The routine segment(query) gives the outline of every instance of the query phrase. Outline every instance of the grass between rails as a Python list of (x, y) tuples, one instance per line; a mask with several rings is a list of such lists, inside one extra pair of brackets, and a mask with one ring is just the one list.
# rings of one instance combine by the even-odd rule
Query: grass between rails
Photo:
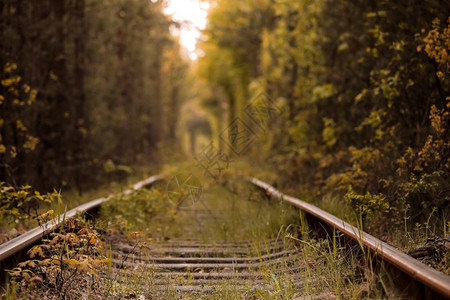
[[(12, 282), (4, 293), (5, 298), (51, 297), (58, 298), (115, 298), (208, 299), (291, 299), (295, 297), (321, 295), (325, 298), (382, 298), (394, 295), (386, 287), (385, 276), (368, 268), (370, 258), (360, 256), (340, 245), (336, 236), (331, 240), (324, 240), (312, 236), (306, 224), (293, 208), (278, 201), (270, 200), (251, 186), (229, 178), (221, 186), (206, 182), (202, 196), (189, 207), (178, 207), (167, 194), (167, 182), (148, 190), (137, 191), (129, 195), (117, 194), (102, 209), (101, 218), (94, 223), (79, 219), (81, 225), (76, 221), (77, 228), (69, 229), (52, 237), (42, 249), (42, 257), (36, 258), (22, 264)], [(143, 243), (153, 244), (182, 238), (205, 242), (228, 242), (251, 241), (255, 244), (262, 244), (274, 238), (283, 240), (284, 250), (294, 249), (298, 255), (292, 260), (283, 260), (275, 264), (264, 265), (256, 270), (264, 275), (262, 279), (265, 288), (255, 287), (251, 280), (247, 283), (237, 280), (224, 280), (212, 287), (212, 293), (205, 295), (190, 295), (169, 287), (179, 284), (189, 284), (191, 277), (167, 278), (168, 288), (161, 291), (153, 283), (159, 279), (151, 269), (115, 269), (111, 263), (112, 253), (108, 244), (118, 242), (117, 236), (105, 242), (104, 236), (110, 237), (114, 234), (120, 234), (119, 241), (127, 241), (135, 246), (134, 254), (139, 255), (140, 248)], [(261, 253), (255, 246), (247, 255), (261, 257)], [(56, 271), (52, 276), (51, 270)]]
[[(290, 299), (299, 296), (324, 294), (331, 297), (354, 298), (381, 298), (392, 295), (392, 291), (386, 291), (381, 280), (382, 276), (368, 269), (358, 256), (348, 251), (336, 241), (310, 239), (307, 226), (298, 219), (294, 210), (279, 203), (262, 198), (260, 194), (249, 186), (240, 185), (231, 190), (216, 185), (204, 194), (204, 198), (185, 210), (173, 208), (169, 212), (178, 217), (164, 219), (172, 226), (164, 228), (151, 229), (146, 232), (158, 232), (158, 235), (150, 235), (153, 240), (167, 240), (190, 237), (204, 242), (219, 241), (242, 241), (250, 239), (254, 241), (265, 241), (275, 236), (285, 240), (285, 250), (295, 246), (302, 255), (289, 263), (302, 267), (292, 271), (292, 268), (282, 268), (284, 264), (265, 267), (257, 271), (265, 274), (263, 279), (269, 289), (256, 289), (249, 284), (242, 289), (242, 282), (224, 281), (214, 287), (213, 295), (203, 296), (202, 299)], [(123, 271), (121, 284), (110, 282), (117, 294), (119, 290), (130, 291), (134, 295), (141, 295), (165, 297), (176, 299), (198, 299), (199, 295), (193, 297), (171, 288), (164, 291), (154, 291), (151, 286), (142, 286), (142, 282), (150, 283), (157, 278), (150, 270), (143, 268), (136, 272)], [(139, 193), (138, 197), (143, 197), (143, 203), (148, 203), (146, 196), (162, 195), (159, 191)], [(182, 278), (172, 280), (172, 284), (189, 284), (189, 278)], [(194, 214), (213, 206), (215, 210), (208, 210), (208, 218)], [(131, 219), (132, 229), (139, 228), (139, 219)], [(295, 286), (293, 278), (297, 278), (304, 283), (301, 287)], [(129, 200), (122, 199), (121, 204), (127, 211)], [(152, 223), (161, 225), (161, 221), (154, 218)], [(303, 232), (302, 239), (299, 239), (299, 232)], [(259, 255), (255, 252), (248, 255)]]
[(121, 195), (114, 197), (102, 207), (102, 219), (107, 220), (109, 229), (117, 232), (124, 231), (142, 231), (148, 237), (158, 241), (176, 239), (194, 239), (198, 241), (210, 241), (233, 242), (245, 241), (257, 237), (263, 239), (268, 239), (276, 236), (279, 229), (283, 224), (289, 224), (294, 218), (295, 209), (279, 201), (270, 201), (261, 197), (260, 193), (249, 185), (233, 186), (225, 186), (215, 185), (203, 190), (202, 194), (190, 205), (186, 207), (180, 207), (169, 198), (167, 191), (167, 183), (163, 183), (150, 190), (141, 190), (127, 196)]

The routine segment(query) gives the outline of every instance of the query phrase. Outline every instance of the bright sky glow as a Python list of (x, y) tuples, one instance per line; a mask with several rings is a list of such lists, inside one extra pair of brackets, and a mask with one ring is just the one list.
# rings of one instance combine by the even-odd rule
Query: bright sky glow
[(201, 35), (200, 30), (204, 29), (206, 25), (209, 6), (209, 2), (198, 0), (167, 0), (167, 6), (164, 10), (165, 14), (172, 16), (173, 20), (181, 23), (181, 28), (179, 29), (172, 28), (171, 33), (176, 36), (179, 36), (180, 44), (186, 49), (191, 60), (195, 60), (198, 58), (199, 54), (196, 48), (196, 44)]

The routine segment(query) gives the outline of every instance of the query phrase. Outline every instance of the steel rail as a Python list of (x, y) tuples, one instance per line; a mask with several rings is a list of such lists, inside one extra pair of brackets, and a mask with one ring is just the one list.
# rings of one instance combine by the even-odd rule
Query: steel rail
[[(35, 228), (23, 234), (0, 245), (0, 263), (16, 253), (21, 251), (39, 241), (43, 236), (47, 235), (56, 229), (63, 222), (65, 218), (70, 218), (76, 216), (77, 213), (90, 211), (99, 207), (104, 203), (110, 200), (111, 196), (96, 199), (76, 207), (57, 217), (47, 222), (41, 226)], [(126, 196), (127, 195), (146, 186), (150, 185), (164, 178), (164, 175), (154, 175), (133, 185), (133, 189), (128, 189), (123, 192)]]
[[(267, 195), (277, 198), (290, 204), (298, 208), (322, 224), (339, 231), (360, 245), (376, 254), (376, 258), (388, 263), (391, 266), (405, 274), (416, 282), (420, 283), (421, 287), (425, 287), (427, 291), (431, 291), (441, 297), (450, 299), (450, 277), (431, 268), (393, 247), (356, 227), (311, 204), (291, 196), (286, 195), (276, 189), (272, 186), (262, 181), (255, 178), (248, 177), (246, 180), (265, 191)], [(111, 196), (97, 199), (81, 205), (30, 231), (5, 243), (0, 245), (0, 263), (17, 253), (23, 253), (23, 250), (32, 245), (46, 235), (58, 228), (65, 218), (73, 217), (79, 212), (87, 212), (99, 207), (104, 203), (110, 200)], [(163, 179), (164, 175), (155, 175), (137, 183), (130, 189), (123, 192), (126, 195)]]
[(264, 190), (269, 195), (291, 204), (308, 214), (316, 218), (341, 232), (345, 235), (351, 238), (356, 242), (362, 244), (373, 252), (381, 256), (381, 258), (419, 282), (435, 291), (445, 298), (450, 298), (450, 277), (426, 265), (382, 241), (356, 227), (317, 207), (311, 204), (291, 196), (286, 195), (279, 191), (269, 184), (255, 178), (247, 177), (247, 181)]

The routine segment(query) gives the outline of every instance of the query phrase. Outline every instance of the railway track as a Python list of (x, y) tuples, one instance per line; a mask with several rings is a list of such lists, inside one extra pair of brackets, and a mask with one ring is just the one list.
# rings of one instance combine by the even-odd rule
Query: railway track
[(299, 276), (295, 277), (299, 270), (298, 263), (298, 256), (296, 250), (286, 250), (283, 244), (278, 241), (271, 241), (265, 244), (257, 245), (250, 243), (237, 243), (229, 244), (225, 243), (205, 244), (190, 241), (188, 242), (178, 241), (170, 244), (160, 244), (154, 247), (147, 247), (136, 254), (129, 255), (132, 248), (128, 245), (117, 245), (113, 250), (112, 264), (114, 269), (110, 278), (113, 282), (126, 274), (127, 278), (124, 283), (133, 285), (145, 282), (145, 286), (141, 286), (141, 290), (155, 298), (166, 298), (168, 294), (180, 299), (186, 292), (192, 297), (219, 293), (223, 295), (237, 291), (246, 299), (254, 296), (257, 291), (266, 292), (275, 290), (268, 278), (267, 268), (279, 274), (290, 274), (290, 284), (298, 290), (302, 290), (304, 283)]
[[(268, 240), (231, 242), (220, 241), (212, 242), (201, 240), (175, 240), (146, 243), (135, 243), (106, 236), (106, 242), (111, 245), (109, 267), (100, 274), (105, 285), (113, 290), (125, 286), (137, 287), (128, 293), (127, 297), (138, 298), (142, 294), (158, 299), (191, 297), (196, 298), (211, 295), (221, 295), (220, 298), (234, 298), (230, 295), (241, 295), (242, 299), (266, 298), (277, 297), (284, 300), (283, 292), (288, 290), (299, 299), (304, 295), (308, 295), (312, 298), (327, 299), (336, 297), (331, 293), (317, 295), (311, 294), (315, 285), (326, 279), (319, 273), (312, 274), (303, 249), (295, 240), (280, 237)], [(268, 184), (254, 178), (245, 179), (267, 196), (290, 204), (301, 210), (306, 217), (310, 230), (325, 240), (332, 240), (338, 237), (346, 252), (364, 259), (370, 258), (371, 268), (376, 271), (381, 269), (389, 274), (392, 286), (406, 299), (450, 299), (450, 277), (436, 271), (392, 247), (328, 213), (308, 203), (283, 194)], [(42, 227), (37, 228), (6, 243), (0, 245), (0, 260), (3, 270), (7, 262), (19, 261), (27, 249), (55, 229), (55, 219)], [(90, 212), (98, 208), (110, 198), (100, 198), (76, 208), (66, 213), (65, 218), (72, 217), (78, 212)], [(218, 216), (205, 209), (192, 209), (188, 212), (200, 228), (208, 218), (217, 220)], [(163, 176), (152, 176), (123, 193), (126, 194), (150, 186), (156, 182), (162, 180)]]

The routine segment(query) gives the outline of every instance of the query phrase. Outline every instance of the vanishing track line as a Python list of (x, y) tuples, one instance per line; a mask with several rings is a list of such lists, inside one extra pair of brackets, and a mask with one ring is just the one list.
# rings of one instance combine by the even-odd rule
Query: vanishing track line
[[(169, 297), (178, 298), (188, 295), (195, 297), (217, 294), (226, 295), (232, 292), (240, 294), (246, 299), (253, 299), (264, 293), (269, 293), (286, 284), (300, 295), (307, 289), (321, 279), (320, 274), (314, 274), (305, 280), (306, 265), (302, 253), (302, 248), (281, 239), (274, 239), (266, 241), (224, 242), (207, 242), (196, 240), (178, 240), (148, 243), (133, 243), (110, 237), (106, 237), (107, 244), (111, 245), (109, 269), (101, 274), (111, 286), (121, 284), (139, 286), (141, 290), (158, 299)], [(337, 236), (350, 251), (357, 249), (366, 256), (370, 254), (374, 269), (380, 268), (387, 271), (399, 293), (410, 299), (450, 299), (450, 277), (436, 271), (407, 255), (338, 218), (308, 203), (283, 194), (268, 184), (253, 178), (247, 178), (246, 181), (259, 188), (266, 195), (292, 204), (304, 213), (312, 231), (331, 240)], [(49, 223), (43, 227), (37, 228), (6, 243), (0, 245), (0, 261), (4, 267), (5, 262), (12, 260), (56, 228)], [(66, 213), (66, 218), (74, 216), (77, 211), (88, 212), (99, 208), (109, 198), (100, 198), (76, 208)], [(137, 190), (149, 186), (164, 178), (158, 174), (134, 185), (133, 189)], [(205, 219), (213, 217), (202, 211), (191, 210), (192, 215)], [(132, 190), (124, 193), (130, 194)]]

